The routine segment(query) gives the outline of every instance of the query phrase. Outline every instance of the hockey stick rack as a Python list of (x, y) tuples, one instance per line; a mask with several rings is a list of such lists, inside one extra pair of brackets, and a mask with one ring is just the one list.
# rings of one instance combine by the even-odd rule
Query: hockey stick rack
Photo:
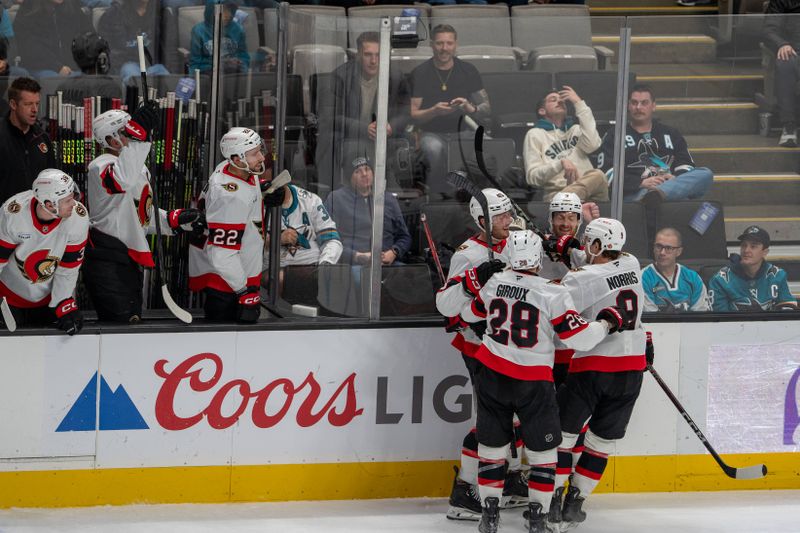
[(690, 416), (677, 398), (651, 364), (647, 364), (647, 369), (671, 401), (705, 447), (726, 475), (735, 479), (759, 479), (763, 477), (767, 474), (767, 468), (764, 464), (756, 465), (740, 468), (733, 467), (725, 463)]
[[(156, 232), (155, 239), (157, 273), (161, 287), (161, 293), (165, 304), (172, 314), (181, 321), (188, 324), (192, 322), (192, 316), (189, 312), (178, 306), (169, 292), (164, 264), (165, 258), (163, 250), (163, 236), (161, 231), (160, 212), (158, 204), (157, 183), (157, 179), (153, 179), (151, 183), (152, 197), (152, 206)], [(149, 93), (146, 75), (146, 66), (143, 41), (143, 35), (137, 36), (141, 80), (143, 92), (143, 102), (147, 101)]]
[(491, 218), (489, 213), (488, 204), (486, 197), (480, 188), (472, 181), (468, 178), (466, 173), (461, 171), (450, 171), (446, 178), (447, 183), (458, 190), (463, 190), (478, 201), (483, 213), (484, 219), (485, 237), (488, 250), (488, 256), (490, 261), (494, 259), (492, 247), (492, 239)]

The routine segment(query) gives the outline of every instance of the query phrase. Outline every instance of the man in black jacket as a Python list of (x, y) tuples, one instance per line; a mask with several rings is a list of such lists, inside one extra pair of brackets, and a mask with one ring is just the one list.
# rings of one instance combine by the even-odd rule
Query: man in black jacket
[[(332, 178), (331, 186), (340, 183), (338, 177), (342, 165), (345, 140), (356, 145), (347, 148), (348, 152), (369, 153), (377, 135), (376, 124), (378, 79), (378, 71), (380, 60), (380, 35), (376, 32), (364, 32), (357, 39), (357, 58), (335, 69), (330, 78), (330, 83), (318, 87), (319, 136), (316, 154), (317, 171), (321, 179)], [(389, 102), (387, 134), (390, 138), (401, 136), (409, 120), (407, 88), (399, 76), (389, 76)], [(344, 176), (346, 182), (350, 176)]]
[[(639, 201), (650, 205), (657, 204), (664, 200), (671, 201), (700, 198), (706, 193), (713, 181), (713, 175), (710, 169), (703, 167), (696, 167), (684, 137), (678, 130), (653, 119), (656, 103), (652, 88), (643, 84), (635, 84), (630, 91), (628, 102), (628, 121), (625, 137), (624, 197), (626, 201)], [(598, 159), (598, 167), (611, 177), (613, 170), (614, 148), (614, 130), (610, 129), (605, 135)]]
[[(797, 146), (796, 118), (797, 106), (797, 83), (800, 79), (800, 60), (797, 55), (800, 48), (800, 0), (771, 0), (767, 8), (764, 29), (764, 43), (776, 56), (775, 90), (779, 111), (779, 118), (783, 128), (779, 142), (779, 146), (790, 147)], [(789, 16), (780, 16), (784, 14), (789, 14)]]
[(0, 203), (20, 192), (30, 189), (34, 180), (43, 169), (56, 167), (56, 163), (49, 137), (38, 125), (37, 118), (40, 102), (40, 86), (34, 79), (22, 77), (14, 80), (8, 89), (9, 113), (0, 122), (0, 197)]

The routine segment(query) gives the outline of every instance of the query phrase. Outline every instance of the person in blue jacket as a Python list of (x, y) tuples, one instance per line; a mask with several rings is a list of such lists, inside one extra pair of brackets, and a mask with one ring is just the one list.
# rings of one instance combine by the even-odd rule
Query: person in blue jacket
[[(323, 203), (335, 221), (344, 246), (344, 250), (340, 262), (367, 265), (371, 259), (371, 249), (374, 171), (370, 159), (363, 156), (357, 156), (350, 161), (349, 168), (351, 175), (349, 184), (331, 192)], [(387, 191), (384, 197), (383, 238), (381, 262), (384, 266), (398, 263), (409, 250), (411, 245), (411, 237), (407, 228), (397, 199)]]
[(674, 228), (666, 227), (658, 231), (655, 237), (653, 251), (654, 263), (649, 265), (642, 270), (642, 283), (645, 297), (643, 311), (677, 312), (688, 311), (706, 311), (710, 310), (706, 288), (699, 274), (693, 270), (682, 265), (677, 262), (683, 250), (681, 233)]
[(754, 225), (747, 228), (738, 238), (740, 242), (740, 254), (731, 255), (731, 264), (722, 268), (709, 282), (710, 295), (713, 311), (747, 311), (798, 310), (797, 301), (789, 290), (786, 271), (766, 261), (770, 244), (770, 237), (768, 231)]
[(209, 0), (205, 5), (204, 21), (195, 25), (192, 30), (189, 66), (189, 71), (194, 72), (197, 68), (201, 73), (211, 71), (212, 65), (214, 22), (214, 6), (221, 3), (224, 7), (222, 17), (223, 23), (223, 29), (221, 39), (221, 60), (224, 73), (242, 73), (248, 71), (250, 64), (250, 56), (247, 49), (246, 36), (243, 27), (233, 19), (237, 10), (237, 6), (234, 2), (217, 0)]

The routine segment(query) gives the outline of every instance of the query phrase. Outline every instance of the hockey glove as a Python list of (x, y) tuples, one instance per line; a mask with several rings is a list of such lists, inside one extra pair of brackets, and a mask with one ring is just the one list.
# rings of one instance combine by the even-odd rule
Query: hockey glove
[(495, 273), (502, 271), (505, 267), (505, 263), (498, 259), (494, 259), (483, 263), (477, 267), (466, 271), (462, 280), (462, 285), (464, 289), (469, 295), (478, 296), (480, 290), (491, 277)]
[(237, 306), (236, 321), (242, 323), (255, 323), (258, 319), (260, 315), (260, 296), (258, 287), (253, 286), (244, 288), (236, 293), (238, 299)]
[(654, 346), (652, 340), (652, 333), (648, 331), (646, 334), (646, 346), (645, 353), (646, 361), (647, 365), (652, 365), (654, 361)]
[(125, 131), (126, 135), (135, 140), (143, 142), (150, 140), (152, 136), (152, 132), (159, 123), (159, 109), (158, 104), (153, 101), (147, 101), (135, 111), (133, 113), (131, 119), (125, 127)]
[(198, 209), (190, 208), (185, 209), (178, 209), (169, 211), (167, 217), (170, 228), (176, 231), (193, 232), (201, 233), (207, 227), (204, 213)]
[(580, 248), (580, 243), (577, 239), (570, 235), (565, 235), (561, 237), (550, 236), (551, 237), (543, 241), (543, 250), (552, 257), (554, 255), (569, 268), (571, 269), (570, 250), (574, 248), (576, 249)]
[(454, 317), (444, 317), (445, 323), (445, 329), (447, 333), (459, 332), (465, 329), (469, 326), (459, 315)]
[(476, 334), (479, 339), (482, 339), (487, 329), (487, 323), (485, 320), (481, 320), (481, 321), (473, 323), (469, 323), (469, 328)]
[(611, 306), (603, 309), (599, 312), (596, 318), (597, 321), (604, 320), (609, 324), (609, 334), (632, 329), (635, 317), (632, 317), (623, 307)]
[(71, 336), (81, 331), (83, 324), (83, 318), (81, 313), (74, 298), (67, 298), (59, 303), (55, 308), (55, 312), (57, 320), (57, 328)]

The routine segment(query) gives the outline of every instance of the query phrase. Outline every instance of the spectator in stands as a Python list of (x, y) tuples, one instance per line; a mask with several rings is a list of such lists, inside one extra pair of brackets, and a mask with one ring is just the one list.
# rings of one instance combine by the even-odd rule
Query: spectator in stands
[(0, 37), (2, 37), (9, 41), (14, 37), (13, 25), (11, 19), (9, 12), (4, 5), (0, 5)]
[(9, 81), (14, 78), (21, 77), (28, 77), (29, 75), (25, 69), (8, 64), (8, 53), (9, 41), (4, 37), (0, 35), (0, 116), (7, 114), (9, 110), (8, 102), (6, 96)]
[[(337, 225), (344, 247), (342, 262), (365, 265), (371, 261), (371, 250), (373, 195), (374, 174), (372, 164), (369, 158), (362, 156), (355, 156), (349, 165), (351, 175), (349, 184), (331, 192), (325, 200), (325, 205), (332, 218), (337, 221)], [(407, 228), (397, 199), (387, 191), (384, 196), (383, 237), (381, 260), (382, 265), (391, 265), (400, 262), (411, 246), (411, 238)]]
[(59, 84), (57, 91), (63, 91), (63, 101), (70, 104), (82, 106), (84, 98), (98, 96), (110, 98), (122, 98), (122, 92), (120, 84), (107, 74), (111, 66), (110, 61), (110, 50), (107, 41), (94, 32), (88, 32), (76, 37), (72, 44), (72, 52), (74, 60), (81, 70), (81, 75), (68, 78)]
[(49, 136), (40, 128), (37, 122), (40, 100), (41, 86), (31, 78), (22, 77), (14, 80), (8, 89), (9, 113), (4, 119), (0, 120), (0, 191), (0, 204), (13, 195), (31, 188), (34, 180), (43, 169), (56, 167), (56, 163)]
[[(537, 114), (539, 119), (534, 127), (525, 136), (523, 153), (527, 183), (544, 190), (544, 198), (547, 202), (558, 192), (575, 192), (582, 201), (608, 201), (608, 182), (602, 171), (593, 168), (589, 155), (601, 147), (601, 140), (590, 108), (571, 87), (565, 86), (560, 90), (549, 91), (537, 104)], [(574, 105), (577, 122), (568, 115), (567, 103)]]
[(108, 40), (111, 51), (110, 61), (122, 79), (123, 84), (127, 84), (131, 78), (138, 78), (140, 71), (137, 40), (137, 35), (143, 35), (148, 77), (170, 74), (168, 70), (162, 63), (165, 49), (161, 27), (162, 20), (159, 0), (115, 0), (111, 6), (101, 17), (98, 23), (98, 33)]
[[(355, 59), (340, 66), (331, 75), (330, 84), (318, 88), (319, 137), (316, 154), (317, 170), (320, 177), (331, 177), (331, 183), (342, 182), (339, 174), (342, 164), (342, 152), (345, 148), (345, 141), (355, 141), (357, 153), (370, 153), (377, 134), (376, 125), (378, 74), (380, 55), (380, 34), (376, 32), (363, 32), (357, 39), (357, 54)], [(387, 136), (392, 137), (401, 136), (410, 119), (408, 112), (408, 98), (406, 85), (399, 75), (389, 77), (389, 104)]]
[(210, 0), (206, 2), (204, 21), (195, 25), (192, 30), (189, 68), (191, 73), (199, 69), (202, 73), (212, 71), (212, 62), (214, 23), (214, 6), (221, 3), (224, 7), (222, 17), (223, 27), (221, 39), (221, 60), (224, 73), (239, 73), (248, 71), (250, 58), (247, 48), (245, 33), (241, 25), (233, 19), (237, 10), (237, 5), (233, 2), (225, 0)]
[[(764, 28), (764, 43), (776, 55), (775, 90), (782, 130), (779, 142), (779, 146), (790, 147), (797, 146), (797, 84), (800, 79), (800, 58), (797, 53), (800, 49), (800, 3), (796, 0), (771, 0), (767, 7)], [(790, 16), (780, 16), (786, 13)]]
[(770, 237), (768, 231), (754, 225), (747, 228), (738, 238), (740, 242), (740, 254), (732, 254), (729, 266), (724, 267), (708, 282), (713, 311), (743, 311), (798, 310), (797, 301), (789, 290), (786, 271), (766, 261), (770, 244)]
[[(421, 162), (425, 168), (428, 191), (432, 196), (448, 197), (451, 192), (445, 181), (447, 171), (448, 141), (459, 137), (459, 117), (466, 116), (472, 124), (486, 122), (490, 117), (491, 110), (488, 96), (478, 70), (472, 65), (457, 58), (457, 32), (452, 26), (441, 24), (433, 28), (431, 34), (433, 57), (415, 68), (412, 73), (412, 89), (410, 111), (411, 117), (422, 131), (419, 143)], [(470, 139), (473, 133), (469, 130)]]
[(77, 70), (72, 58), (71, 45), (73, 37), (92, 30), (91, 22), (87, 14), (82, 11), (79, 0), (24, 0), (14, 21), (14, 32), (16, 36), (23, 65), (34, 77), (38, 78), (73, 75)]
[(706, 288), (700, 276), (694, 271), (678, 263), (677, 259), (682, 254), (682, 237), (679, 231), (670, 227), (659, 230), (655, 237), (653, 249), (654, 263), (649, 265), (642, 270), (642, 283), (645, 297), (643, 311), (679, 312), (686, 311), (706, 311), (710, 310), (709, 300)]
[[(628, 106), (628, 123), (624, 140), (625, 146), (624, 195), (625, 201), (640, 201), (651, 208), (664, 200), (671, 201), (700, 198), (707, 192), (713, 180), (713, 173), (706, 167), (696, 167), (684, 138), (678, 130), (653, 119), (656, 103), (652, 88), (644, 84), (635, 84), (629, 93)], [(598, 160), (598, 166), (612, 176), (614, 151), (614, 129), (606, 133)]]

